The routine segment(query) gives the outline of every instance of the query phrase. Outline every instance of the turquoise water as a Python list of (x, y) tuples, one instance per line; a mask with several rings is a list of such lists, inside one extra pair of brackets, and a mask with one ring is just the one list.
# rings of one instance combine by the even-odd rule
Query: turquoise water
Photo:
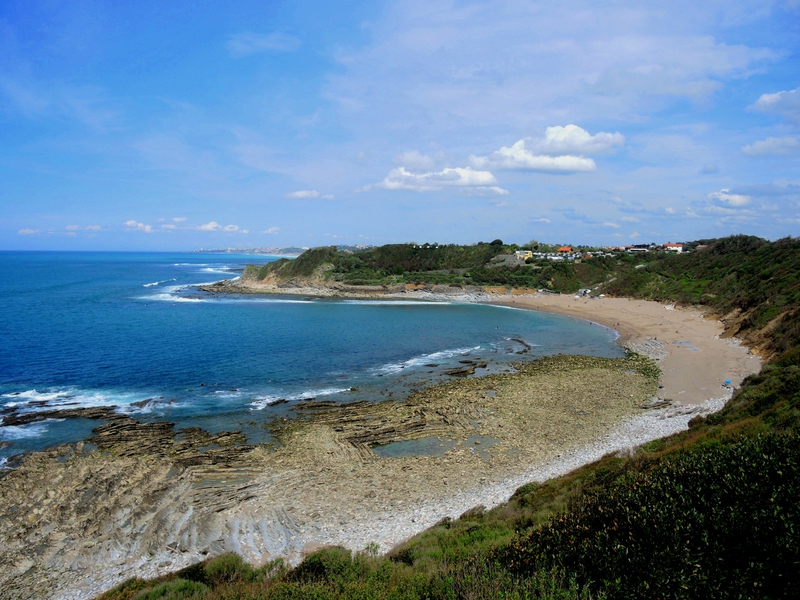
[[(511, 362), (554, 353), (578, 353), (612, 357), (622, 355), (613, 330), (562, 316), (481, 305), (411, 301), (359, 301), (309, 300), (293, 297), (210, 297), (191, 286), (236, 276), (245, 265), (277, 259), (250, 255), (180, 253), (3, 253), (0, 261), (0, 411), (30, 411), (91, 406), (112, 406), (141, 420), (170, 420), (179, 427), (198, 426), (213, 431), (242, 429), (251, 441), (265, 440), (264, 422), (291, 411), (295, 401), (310, 397), (339, 401), (397, 399), (428, 383), (448, 378), (443, 371), (459, 366), (463, 360), (488, 361), (488, 371), (508, 370)], [(27, 425), (0, 427), (0, 460), (23, 451), (86, 438), (97, 421), (53, 419)], [(532, 347), (526, 355), (515, 354), (524, 348), (512, 338), (521, 339)]]

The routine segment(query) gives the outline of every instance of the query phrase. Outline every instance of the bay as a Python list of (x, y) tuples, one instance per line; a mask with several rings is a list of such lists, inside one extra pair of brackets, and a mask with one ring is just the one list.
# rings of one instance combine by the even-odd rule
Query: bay
[[(242, 429), (251, 443), (270, 439), (265, 423), (289, 412), (297, 402), (310, 398), (338, 401), (398, 399), (423, 386), (447, 379), (445, 371), (465, 364), (463, 360), (489, 364), (475, 374), (508, 370), (515, 361), (557, 353), (622, 356), (613, 330), (569, 317), (476, 304), (394, 300), (364, 301), (265, 296), (215, 297), (197, 291), (194, 285), (237, 276), (247, 263), (261, 264), (279, 258), (255, 255), (192, 253), (102, 253), (0, 252), (0, 410), (24, 412), (91, 406), (114, 406), (140, 420), (170, 420), (178, 427), (198, 426), (213, 432)], [(0, 462), (16, 453), (86, 438), (97, 421), (54, 419), (22, 426), (0, 427)]]

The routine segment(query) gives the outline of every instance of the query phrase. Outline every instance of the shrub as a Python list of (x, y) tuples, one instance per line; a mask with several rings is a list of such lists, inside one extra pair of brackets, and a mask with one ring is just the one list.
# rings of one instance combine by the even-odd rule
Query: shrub
[(502, 563), (516, 574), (534, 573), (543, 568), (557, 568), (576, 575), (578, 583), (591, 584), (607, 592), (611, 598), (790, 598), (800, 585), (800, 544), (797, 537), (800, 530), (800, 441), (796, 435), (774, 435), (697, 448), (643, 473), (630, 474), (622, 480), (585, 496), (562, 516), (529, 533), (522, 534), (497, 554)]

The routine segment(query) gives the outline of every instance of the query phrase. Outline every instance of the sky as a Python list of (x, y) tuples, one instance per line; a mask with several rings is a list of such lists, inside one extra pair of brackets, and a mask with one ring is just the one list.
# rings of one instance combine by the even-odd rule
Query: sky
[(742, 233), (775, 239), (800, 233), (800, 0), (614, 1), (564, 0), (560, 2), (409, 0), (335, 3), (306, 0), (281, 1), (5, 0), (0, 5), (0, 250), (177, 250), (413, 242), (468, 243), (493, 240), (604, 245), (693, 240)]

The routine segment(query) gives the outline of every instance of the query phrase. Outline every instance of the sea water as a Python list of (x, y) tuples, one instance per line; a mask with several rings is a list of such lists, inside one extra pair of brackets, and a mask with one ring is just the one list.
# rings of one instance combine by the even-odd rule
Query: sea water
[[(198, 291), (194, 285), (237, 277), (247, 264), (262, 264), (279, 258), (256, 255), (193, 253), (100, 253), (0, 252), (0, 417), (12, 410), (16, 413), (79, 407), (108, 406), (142, 421), (168, 420), (180, 427), (197, 426), (211, 431), (242, 430), (251, 443), (268, 440), (268, 423), (308, 398), (338, 401), (401, 399), (417, 388), (450, 378), (445, 371), (466, 365), (462, 361), (488, 362), (476, 375), (513, 369), (513, 362), (558, 353), (622, 356), (614, 331), (589, 322), (551, 314), (456, 302), (331, 300), (283, 296), (217, 296)], [(19, 426), (0, 426), (0, 462), (17, 453), (87, 438), (99, 422), (86, 419), (51, 419)]]

